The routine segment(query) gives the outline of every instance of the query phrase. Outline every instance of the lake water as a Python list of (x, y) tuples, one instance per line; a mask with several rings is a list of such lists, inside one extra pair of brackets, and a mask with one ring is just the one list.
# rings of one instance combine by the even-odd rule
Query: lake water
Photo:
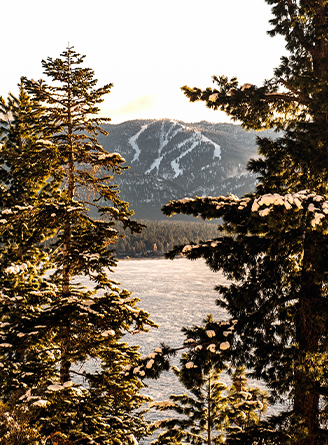
[(120, 261), (112, 277), (121, 283), (120, 287), (132, 291), (134, 296), (140, 299), (139, 307), (148, 311), (152, 320), (158, 325), (158, 329), (152, 329), (150, 332), (135, 336), (134, 340), (141, 345), (142, 353), (148, 353), (163, 341), (174, 347), (180, 345), (183, 338), (181, 331), (182, 327), (201, 323), (208, 313), (212, 313), (215, 319), (222, 319), (227, 317), (226, 313), (215, 305), (215, 300), (219, 294), (213, 290), (216, 284), (228, 283), (221, 273), (213, 273), (202, 260), (192, 261), (185, 259), (167, 260), (163, 259), (138, 260)]
[[(215, 285), (228, 283), (221, 273), (214, 273), (208, 268), (203, 260), (192, 261), (183, 258), (172, 261), (164, 259), (126, 260), (120, 261), (115, 271), (113, 278), (121, 283), (121, 287), (127, 289), (140, 299), (139, 307), (148, 311), (152, 320), (158, 325), (158, 329), (152, 329), (147, 333), (136, 335), (131, 338), (131, 342), (141, 345), (141, 354), (146, 355), (157, 347), (163, 342), (173, 347), (181, 346), (184, 336), (181, 331), (181, 327), (189, 327), (196, 324), (201, 324), (206, 315), (211, 313), (215, 319), (222, 319), (227, 318), (227, 314), (221, 309), (216, 306), (215, 301), (218, 295), (214, 289)], [(158, 380), (146, 380), (148, 386), (143, 392), (158, 401), (167, 400), (170, 394), (186, 392), (184, 388), (180, 385), (172, 371), (163, 373)], [(165, 417), (168, 413), (155, 412), (151, 418)], [(149, 444), (150, 440), (144, 439), (140, 444)]]
[[(151, 352), (163, 342), (173, 347), (181, 346), (184, 339), (181, 328), (201, 324), (207, 314), (212, 314), (215, 320), (228, 318), (227, 313), (216, 305), (215, 301), (219, 294), (213, 288), (219, 284), (230, 284), (220, 272), (214, 273), (208, 268), (203, 260), (192, 261), (183, 258), (175, 260), (155, 259), (133, 260), (120, 260), (111, 277), (120, 283), (120, 288), (125, 288), (140, 299), (138, 306), (150, 313), (150, 318), (158, 325), (158, 329), (152, 329), (147, 333), (142, 333), (128, 338), (129, 343), (141, 345), (140, 351), (143, 356)], [(163, 401), (168, 399), (169, 395), (173, 393), (177, 394), (185, 392), (185, 388), (180, 385), (172, 371), (163, 373), (158, 380), (146, 380), (147, 388), (143, 389), (144, 394), (150, 395), (155, 401)], [(155, 412), (149, 416), (153, 420), (161, 417), (165, 417), (168, 413)], [(148, 445), (152, 440), (145, 439), (138, 445)], [(259, 382), (249, 382), (254, 385), (264, 388)], [(269, 412), (276, 412), (276, 407)], [(226, 380), (223, 375), (222, 380)]]

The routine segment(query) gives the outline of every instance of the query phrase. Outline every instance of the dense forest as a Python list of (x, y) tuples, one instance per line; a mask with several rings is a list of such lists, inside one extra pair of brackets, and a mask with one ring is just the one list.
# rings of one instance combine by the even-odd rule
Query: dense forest
[(140, 223), (146, 226), (141, 233), (134, 233), (124, 232), (124, 238), (119, 239), (115, 246), (116, 252), (118, 257), (152, 257), (161, 256), (176, 245), (185, 244), (193, 240), (200, 240), (205, 241), (214, 238), (218, 235), (217, 225), (207, 222), (171, 221), (157, 221), (141, 220)]

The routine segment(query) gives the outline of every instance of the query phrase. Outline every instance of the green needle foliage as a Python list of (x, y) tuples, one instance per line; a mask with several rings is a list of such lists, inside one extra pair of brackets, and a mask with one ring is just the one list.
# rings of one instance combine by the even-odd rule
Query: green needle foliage
[[(54, 295), (54, 287), (44, 279), (44, 273), (50, 266), (48, 252), (40, 247), (44, 239), (54, 234), (52, 227), (42, 227), (35, 219), (36, 210), (45, 195), (56, 189), (56, 184), (49, 180), (51, 165), (45, 154), (46, 140), (40, 140), (43, 135), (39, 122), (43, 109), (39, 103), (33, 103), (21, 84), (19, 97), (9, 96), (7, 102), (1, 98), (1, 125), (0, 177), (1, 181), (0, 264), (0, 281), (1, 285), (0, 304), (0, 330), (1, 334), (0, 357), (0, 391), (1, 407), (0, 435), (5, 444), (37, 444), (39, 426), (34, 425), (31, 414), (20, 409), (20, 397), (37, 384), (41, 378), (46, 380), (54, 378), (56, 374), (54, 357), (51, 343), (53, 336), (51, 329), (44, 323), (44, 311)], [(44, 168), (40, 169), (39, 160)]]
[[(53, 82), (49, 85), (44, 81), (23, 80), (20, 97), (16, 99), (12, 96), (1, 104), (7, 118), (2, 121), (1, 180), (1, 285), (0, 315), (2, 332), (0, 355), (2, 360), (0, 396), (17, 418), (34, 427), (43, 441), (47, 436), (56, 444), (126, 444), (147, 434), (147, 426), (139, 409), (145, 400), (139, 393), (142, 384), (137, 376), (125, 377), (125, 368), (136, 363), (139, 358), (138, 347), (127, 345), (122, 339), (124, 333), (147, 330), (152, 324), (147, 313), (135, 307), (138, 300), (125, 290), (120, 291), (108, 275), (116, 264), (113, 246), (120, 236), (116, 223), (135, 232), (143, 227), (129, 218), (133, 213), (121, 199), (113, 177), (124, 170), (124, 160), (118, 153), (108, 153), (98, 143), (96, 137), (106, 119), (96, 117), (104, 95), (110, 91), (112, 84), (97, 89), (93, 70), (83, 67), (84, 57), (68, 47), (59, 58), (42, 61), (44, 72)], [(82, 275), (90, 282), (87, 289), (79, 280)], [(91, 207), (99, 215), (98, 219), (90, 218)]]
[(186, 337), (185, 346), (189, 350), (182, 354), (180, 361), (181, 370), (173, 366), (174, 371), (180, 382), (188, 392), (182, 394), (170, 396), (169, 401), (163, 402), (151, 402), (150, 407), (154, 406), (157, 410), (174, 412), (174, 417), (157, 421), (154, 426), (163, 430), (152, 444), (156, 445), (173, 444), (180, 445), (186, 443), (196, 445), (211, 445), (225, 443), (227, 436), (235, 434), (259, 422), (259, 413), (266, 409), (266, 397), (264, 392), (247, 386), (247, 380), (244, 373), (244, 369), (236, 369), (232, 376), (233, 384), (229, 387), (220, 381), (222, 369), (227, 369), (223, 362), (224, 358), (228, 358), (230, 344), (227, 340), (233, 333), (234, 325), (223, 321), (215, 323), (210, 315), (204, 322), (204, 326), (195, 326), (190, 329), (184, 329)]
[(259, 153), (261, 157), (249, 163), (249, 170), (259, 175), (260, 183), (255, 192), (240, 199), (234, 196), (207, 198), (183, 199), (169, 204), (162, 209), (167, 216), (176, 213), (199, 215), (205, 219), (223, 218), (219, 238), (203, 243), (195, 243), (177, 248), (170, 255), (171, 259), (180, 252), (190, 259), (203, 257), (213, 270), (222, 270), (234, 283), (229, 287), (217, 286), (220, 296), (217, 304), (227, 309), (232, 317), (238, 319), (233, 350), (235, 362), (252, 369), (255, 377), (264, 379), (271, 391), (272, 397), (289, 403), (283, 416), (276, 421), (240, 437), (241, 443), (295, 443), (299, 445), (323, 444), (328, 440), (327, 423), (327, 386), (328, 306), (327, 302), (328, 242), (327, 236), (328, 190), (327, 174), (328, 136), (328, 43), (328, 5), (326, 1), (308, 0), (265, 0), (272, 6), (271, 35), (281, 34), (285, 37), (289, 56), (283, 57), (272, 78), (260, 86), (249, 84), (239, 85), (237, 78), (229, 79), (224, 76), (214, 76), (215, 89), (182, 88), (191, 101), (204, 101), (207, 107), (224, 111), (248, 129), (276, 128), (281, 131), (276, 139), (258, 138)]

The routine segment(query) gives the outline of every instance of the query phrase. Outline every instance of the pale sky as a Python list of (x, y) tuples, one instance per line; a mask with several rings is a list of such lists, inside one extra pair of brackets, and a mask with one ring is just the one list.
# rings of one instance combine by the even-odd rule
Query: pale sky
[(206, 109), (204, 103), (190, 103), (180, 90), (183, 85), (204, 88), (213, 86), (212, 75), (237, 76), (241, 84), (246, 83), (261, 84), (263, 80), (272, 77), (274, 68), (279, 65), (280, 58), (285, 51), (283, 39), (279, 37), (271, 38), (265, 33), (270, 27), (268, 22), (271, 16), (270, 7), (262, 0), (55, 0), (9, 0), (1, 5), (1, 32), (2, 36), (1, 53), (0, 93), (5, 98), (10, 90), (15, 95), (21, 75), (36, 79), (43, 78), (41, 60), (48, 57), (57, 58), (70, 43), (78, 53), (86, 55), (85, 65), (94, 69), (99, 87), (106, 83), (113, 83), (114, 87), (103, 103), (101, 114), (111, 118), (114, 124), (133, 119), (152, 119), (168, 118), (191, 122), (206, 120), (210, 122), (223, 122), (228, 120), (224, 113)]

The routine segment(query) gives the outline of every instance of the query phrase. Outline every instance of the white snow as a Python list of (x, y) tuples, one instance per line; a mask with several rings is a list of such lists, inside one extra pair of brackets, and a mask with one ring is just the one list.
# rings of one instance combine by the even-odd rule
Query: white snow
[(158, 170), (164, 156), (162, 153), (167, 144), (179, 133), (185, 128), (182, 124), (178, 123), (174, 120), (169, 121), (171, 122), (172, 126), (166, 131), (164, 130), (165, 122), (162, 123), (160, 136), (159, 139), (159, 146), (157, 156), (149, 168), (145, 173), (149, 173), (155, 168)]
[(63, 385), (59, 384), (52, 384), (50, 385), (46, 388), (50, 391), (58, 391), (63, 389), (64, 387)]
[(246, 399), (251, 398), (252, 396), (249, 392), (243, 391), (239, 391), (238, 394), (239, 394), (245, 398)]
[(101, 333), (101, 335), (105, 337), (110, 336), (114, 336), (115, 334), (116, 333), (112, 330), (107, 330)]
[[(199, 131), (194, 131), (191, 136), (179, 144), (175, 144), (175, 149), (183, 149), (184, 146), (189, 147), (181, 152), (179, 156), (170, 163), (174, 173), (174, 177), (177, 177), (184, 172), (180, 165), (180, 159), (193, 150), (202, 142), (208, 143), (214, 147), (213, 159), (217, 158), (221, 159), (221, 150), (220, 146), (210, 139), (205, 136)], [(161, 133), (159, 139), (159, 147), (157, 156), (149, 168), (145, 173), (150, 173), (154, 168), (158, 169), (164, 156), (163, 151), (167, 144), (180, 132), (184, 130), (189, 130), (189, 127), (171, 120), (172, 126), (169, 130), (165, 132), (164, 129), (165, 122), (162, 123)], [(139, 146), (138, 148), (140, 153)]]
[(245, 403), (245, 401), (244, 401), (237, 403), (232, 406), (237, 409), (244, 405)]
[(153, 407), (162, 408), (170, 407), (174, 407), (176, 405), (173, 402), (169, 401), (163, 401), (159, 402), (157, 401), (152, 401), (154, 402), (150, 402), (148, 405), (149, 408)]
[(224, 342), (220, 344), (220, 349), (222, 350), (226, 350), (230, 348), (230, 343), (228, 342)]
[(211, 344), (207, 347), (207, 351), (208, 350), (213, 353), (216, 351), (216, 346), (215, 344)]
[(259, 205), (257, 201), (255, 200), (253, 203), (251, 210), (253, 212), (257, 212), (258, 208), (259, 210)]
[(146, 365), (147, 370), (148, 369), (151, 369), (154, 363), (154, 360), (152, 359), (148, 361)]
[(186, 339), (184, 342), (184, 344), (195, 343), (195, 340), (190, 338), (191, 339)]
[(179, 166), (179, 158), (175, 159), (175, 160), (171, 162), (171, 166), (174, 171), (175, 175), (175, 177), (180, 176), (178, 175), (183, 174), (183, 168), (182, 170)]
[[(286, 210), (293, 211), (291, 210), (297, 211), (305, 209), (310, 213), (314, 214), (310, 222), (312, 227), (314, 228), (322, 223), (328, 213), (328, 201), (325, 200), (323, 196), (316, 195), (305, 190), (292, 194), (281, 195), (277, 194), (266, 194), (254, 200), (251, 210), (253, 213), (258, 212), (259, 216), (264, 217), (268, 215), (273, 210), (273, 206), (284, 206)], [(221, 202), (221, 206), (227, 204), (225, 202)], [(239, 202), (238, 209), (242, 210)], [(315, 206), (311, 200), (315, 201), (316, 205)], [(261, 206), (265, 206), (265, 208), (261, 210)]]
[(193, 201), (193, 199), (191, 198), (185, 197), (185, 198), (178, 200), (178, 202), (183, 204)]
[(268, 208), (265, 209), (258, 212), (260, 216), (265, 217), (263, 216), (267, 216), (270, 212), (270, 209)]
[(38, 144), (47, 145), (51, 145), (50, 146), (54, 144), (51, 142), (52, 141), (41, 139), (40, 139), (35, 142)]
[(141, 129), (136, 134), (129, 139), (129, 142), (135, 152), (133, 159), (131, 160), (131, 164), (139, 159), (140, 151), (140, 149), (136, 141), (139, 137), (141, 133), (145, 131), (149, 125), (150, 124), (146, 124), (141, 127)]
[(182, 152), (175, 160), (171, 162), (171, 166), (175, 173), (175, 177), (176, 177), (183, 173), (182, 169), (179, 162), (184, 156), (192, 151), (202, 142), (208, 143), (214, 146), (214, 150), (213, 159), (217, 158), (221, 159), (221, 149), (219, 145), (215, 143), (211, 140), (203, 135), (200, 131), (197, 131), (191, 135), (189, 139), (186, 139), (175, 147), (180, 148), (191, 143), (191, 146)]
[(218, 93), (214, 93), (210, 95), (208, 99), (209, 101), (214, 102), (216, 101), (218, 97)]
[(10, 266), (5, 269), (5, 273), (10, 274), (15, 274), (21, 272), (19, 271), (23, 271), (27, 270), (28, 267), (26, 263), (18, 264), (13, 264), (12, 262), (11, 266)]
[(10, 325), (10, 323), (8, 322), (1, 322), (0, 324), (0, 328), (2, 328)]
[(44, 407), (48, 405), (49, 403), (49, 401), (45, 400), (39, 400), (37, 401), (32, 403), (32, 406), (40, 407)]
[(315, 213), (314, 217), (311, 221), (311, 226), (314, 227), (317, 225), (319, 225), (322, 219), (325, 218), (325, 214), (321, 213)]
[(294, 197), (294, 202), (299, 209), (303, 209), (301, 201), (296, 197), (295, 199)]
[(128, 441), (129, 439), (129, 444), (132, 445), (138, 445), (138, 441), (137, 440), (133, 434), (132, 434), (128, 436), (127, 437)]

